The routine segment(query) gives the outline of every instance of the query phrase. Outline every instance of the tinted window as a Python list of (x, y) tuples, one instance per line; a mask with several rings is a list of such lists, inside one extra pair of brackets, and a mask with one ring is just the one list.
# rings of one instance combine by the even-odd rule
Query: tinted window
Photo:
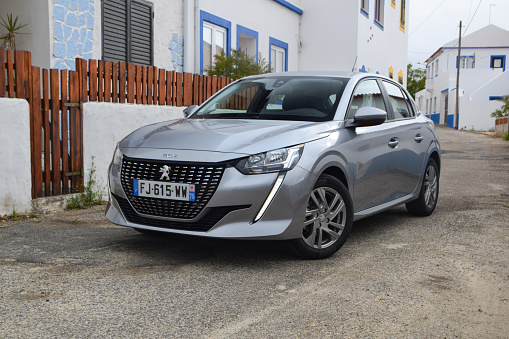
[(401, 89), (397, 86), (391, 83), (384, 81), (384, 85), (387, 91), (389, 97), (389, 101), (393, 109), (394, 113), (394, 118), (397, 119), (409, 118), (414, 116), (411, 106), (407, 101)]
[(348, 79), (336, 78), (304, 77), (268, 77), (242, 80), (232, 85), (215, 97), (190, 118), (213, 118), (288, 120), (313, 121), (327, 121), (333, 119), (338, 100), (335, 98), (340, 98)]
[(357, 110), (362, 107), (375, 107), (387, 111), (383, 100), (382, 93), (380, 89), (376, 80), (371, 79), (361, 82), (356, 88), (352, 98), (348, 115), (349, 118), (353, 118)]

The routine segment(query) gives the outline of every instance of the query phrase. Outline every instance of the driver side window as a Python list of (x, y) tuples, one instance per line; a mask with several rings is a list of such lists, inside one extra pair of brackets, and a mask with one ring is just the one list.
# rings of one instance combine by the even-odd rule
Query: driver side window
[(383, 100), (382, 93), (380, 89), (376, 80), (370, 79), (371, 80), (366, 80), (360, 83), (355, 90), (351, 101), (347, 116), (349, 118), (353, 118), (358, 109), (362, 107), (375, 107), (380, 109), (386, 112), (386, 108)]

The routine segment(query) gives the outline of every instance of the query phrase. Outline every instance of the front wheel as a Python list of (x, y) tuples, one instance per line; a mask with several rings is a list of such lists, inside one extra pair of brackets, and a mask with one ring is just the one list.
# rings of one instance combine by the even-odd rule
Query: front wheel
[(290, 243), (297, 254), (306, 259), (320, 259), (328, 257), (338, 251), (340, 247), (344, 244), (351, 230), (353, 221), (353, 204), (349, 192), (342, 182), (330, 175), (321, 175), (318, 179), (310, 195), (305, 214), (305, 220), (303, 225), (301, 237), (290, 241)]
[(439, 188), (439, 172), (438, 167), (434, 159), (430, 158), (428, 162), (425, 170), (424, 177), (420, 193), (417, 199), (409, 202), (406, 205), (408, 212), (414, 215), (421, 216), (427, 216), (431, 215), (435, 208), (437, 203)]

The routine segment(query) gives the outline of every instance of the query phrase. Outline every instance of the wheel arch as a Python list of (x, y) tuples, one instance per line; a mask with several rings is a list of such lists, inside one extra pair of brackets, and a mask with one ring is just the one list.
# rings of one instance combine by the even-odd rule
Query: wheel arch
[(348, 190), (349, 190), (349, 186), (347, 178), (344, 172), (340, 167), (336, 166), (329, 166), (320, 173), (320, 175), (324, 174), (332, 176), (339, 180), (344, 184), (347, 189)]

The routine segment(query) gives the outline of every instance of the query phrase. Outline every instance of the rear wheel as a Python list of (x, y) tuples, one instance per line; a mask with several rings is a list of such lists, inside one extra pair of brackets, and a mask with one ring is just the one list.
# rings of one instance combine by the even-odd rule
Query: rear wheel
[(353, 204), (349, 193), (343, 183), (334, 177), (327, 175), (321, 175), (317, 181), (310, 195), (305, 214), (305, 220), (303, 225), (301, 237), (290, 241), (291, 245), (298, 255), (307, 259), (320, 259), (328, 257), (338, 251), (340, 247), (344, 244), (351, 230), (353, 219)]
[(437, 203), (439, 188), (439, 172), (438, 167), (434, 159), (430, 158), (427, 164), (421, 189), (419, 196), (416, 200), (411, 201), (406, 204), (406, 207), (409, 213), (419, 216), (427, 216), (431, 215), (435, 208)]

